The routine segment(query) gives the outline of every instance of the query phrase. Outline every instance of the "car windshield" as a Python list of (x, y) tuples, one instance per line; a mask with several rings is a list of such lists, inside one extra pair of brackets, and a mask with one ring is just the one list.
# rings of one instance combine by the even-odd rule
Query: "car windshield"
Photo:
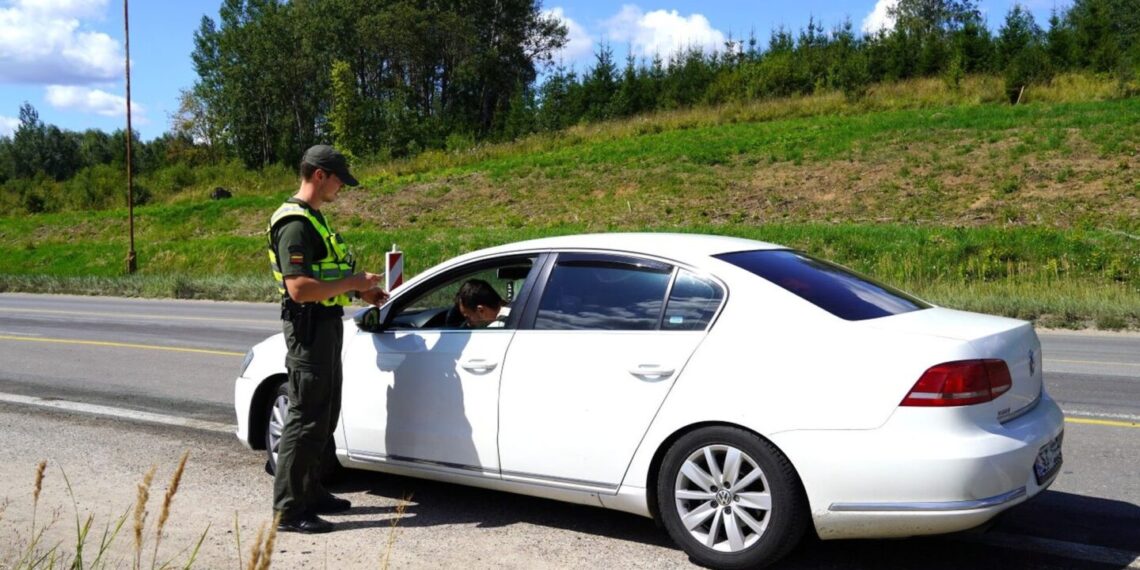
[(837, 265), (792, 250), (759, 250), (722, 254), (715, 257), (742, 268), (771, 282), (825, 310), (838, 317), (853, 321), (866, 320), (929, 308), (929, 304), (885, 285), (880, 284)]

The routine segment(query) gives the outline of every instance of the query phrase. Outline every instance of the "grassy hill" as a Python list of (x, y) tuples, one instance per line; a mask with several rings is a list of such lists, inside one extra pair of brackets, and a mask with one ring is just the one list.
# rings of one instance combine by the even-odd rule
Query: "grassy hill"
[[(459, 252), (518, 239), (575, 232), (648, 230), (726, 233), (781, 243), (827, 257), (945, 305), (1035, 319), (1046, 325), (1138, 328), (1140, 318), (1140, 98), (1113, 100), (1102, 90), (1060, 81), (1016, 107), (1001, 104), (997, 80), (976, 78), (954, 93), (934, 81), (877, 87), (862, 101), (850, 102), (837, 94), (677, 112), (574, 128), (557, 136), (536, 136), (512, 143), (426, 153), (410, 160), (359, 165), (360, 188), (343, 190), (340, 201), (324, 209), (369, 267), (379, 268), (381, 256), (394, 242), (408, 253), (407, 271), (412, 274)], [(236, 173), (182, 191), (157, 195), (155, 202), (134, 211), (140, 274), (122, 278), (127, 242), (126, 210), (0, 217), (0, 254), (10, 261), (0, 272), (0, 289), (266, 300), (273, 296), (264, 250), (264, 223), (275, 206), (296, 189), (296, 180), (282, 167), (258, 174)], [(209, 202), (206, 189), (220, 184), (233, 190), (234, 199)]]

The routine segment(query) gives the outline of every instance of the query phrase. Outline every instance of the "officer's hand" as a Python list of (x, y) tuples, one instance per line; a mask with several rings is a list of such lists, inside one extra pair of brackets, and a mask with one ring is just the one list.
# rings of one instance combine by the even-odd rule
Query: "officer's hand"
[(389, 294), (378, 287), (376, 287), (360, 293), (361, 299), (372, 305), (379, 306), (388, 300)]
[(364, 292), (374, 288), (378, 288), (383, 276), (379, 274), (364, 272), (353, 275), (352, 278), (354, 281), (353, 286), (353, 290), (363, 293)]

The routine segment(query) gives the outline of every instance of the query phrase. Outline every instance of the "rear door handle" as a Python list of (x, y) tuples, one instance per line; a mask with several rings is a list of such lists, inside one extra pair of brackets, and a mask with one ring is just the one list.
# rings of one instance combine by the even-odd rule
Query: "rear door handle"
[(497, 366), (497, 362), (494, 362), (483, 359), (470, 359), (462, 362), (460, 365), (463, 369), (476, 374), (484, 374), (494, 370)]
[(629, 373), (643, 380), (650, 381), (658, 381), (663, 380), (672, 376), (675, 370), (672, 368), (668, 368), (655, 364), (642, 364), (629, 370)]

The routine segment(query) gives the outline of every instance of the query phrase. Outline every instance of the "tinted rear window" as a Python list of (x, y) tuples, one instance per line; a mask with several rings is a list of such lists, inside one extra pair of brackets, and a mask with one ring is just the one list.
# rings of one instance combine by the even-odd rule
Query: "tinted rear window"
[(930, 305), (901, 292), (831, 263), (813, 258), (798, 252), (786, 250), (762, 250), (722, 254), (715, 257), (747, 270), (789, 291), (840, 318), (854, 321), (878, 318), (928, 308)]
[(534, 325), (537, 330), (653, 330), (657, 328), (671, 274), (669, 268), (637, 267), (631, 265), (572, 261), (568, 263), (560, 262), (553, 270), (542, 297)]

